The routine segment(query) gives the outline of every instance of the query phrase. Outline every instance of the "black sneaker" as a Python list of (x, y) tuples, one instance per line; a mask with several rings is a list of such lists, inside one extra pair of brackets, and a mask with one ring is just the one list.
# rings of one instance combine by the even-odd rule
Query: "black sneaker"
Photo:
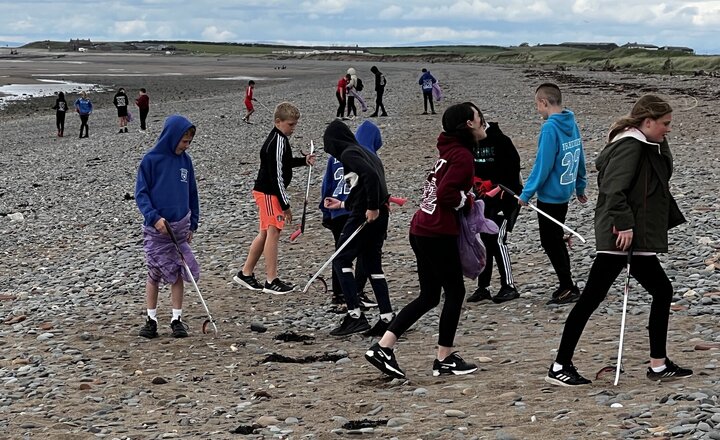
[(486, 287), (478, 287), (475, 291), (471, 296), (467, 298), (467, 302), (478, 302), (484, 300), (492, 300), (492, 297), (489, 291)]
[(392, 377), (402, 379), (406, 377), (404, 372), (399, 368), (392, 349), (380, 347), (378, 343), (375, 343), (366, 351), (365, 356), (366, 360), (385, 374)]
[(433, 365), (433, 376), (448, 375), (463, 375), (472, 373), (479, 368), (474, 364), (465, 362), (456, 351), (441, 361), (435, 358)]
[(395, 316), (393, 313), (393, 318), (389, 321), (384, 321), (381, 317), (372, 328), (364, 332), (363, 331), (363, 336), (370, 337), (381, 337), (384, 335)]
[(236, 282), (247, 289), (256, 291), (259, 290), (263, 290), (263, 286), (258, 282), (254, 275), (254, 273), (250, 275), (244, 275), (240, 270), (237, 275), (232, 279)]
[(124, 129), (125, 134), (126, 133), (128, 133), (128, 129), (126, 126)]
[(158, 337), (157, 326), (157, 322), (148, 316), (146, 322), (139, 332), (139, 336), (150, 339)]
[(265, 286), (262, 290), (266, 293), (279, 294), (285, 294), (294, 290), (295, 286), (284, 282), (279, 279), (280, 278), (275, 278), (271, 283), (265, 282)]
[(188, 336), (187, 330), (188, 326), (180, 320), (182, 319), (180, 318), (172, 321), (170, 325), (172, 332), (172, 336), (176, 338), (184, 338)]
[(570, 288), (559, 289), (554, 292), (552, 298), (545, 304), (550, 305), (560, 305), (572, 303), (577, 302), (580, 296), (580, 292), (578, 286), (574, 286)]
[(503, 286), (495, 297), (492, 298), (492, 301), (497, 304), (516, 299), (520, 296), (516, 289), (512, 286)]
[(659, 372), (654, 372), (649, 366), (647, 372), (647, 378), (651, 380), (669, 381), (675, 379), (689, 377), (693, 375), (693, 371), (690, 369), (680, 367), (671, 361), (670, 359), (666, 358), (665, 367), (666, 367), (663, 371)]
[(553, 371), (552, 364), (545, 379), (546, 382), (555, 385), (570, 387), (591, 384), (591, 381), (581, 376), (574, 365), (570, 364), (571, 365), (564, 365), (562, 369), (557, 372)]
[(344, 317), (340, 325), (336, 328), (330, 331), (330, 335), (335, 336), (344, 336), (369, 330), (370, 326), (364, 314), (361, 313), (358, 318), (353, 318), (348, 312)]
[(345, 304), (345, 300), (343, 294), (337, 295), (333, 293), (331, 300), (331, 304), (333, 304), (340, 305)]
[(366, 309), (377, 307), (378, 305), (376, 301), (370, 299), (364, 292), (360, 292), (358, 296), (359, 296), (360, 307)]

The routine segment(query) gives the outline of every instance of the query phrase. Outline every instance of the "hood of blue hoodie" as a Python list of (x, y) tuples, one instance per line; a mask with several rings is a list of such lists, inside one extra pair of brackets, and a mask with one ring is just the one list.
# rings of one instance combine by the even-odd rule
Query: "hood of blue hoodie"
[(569, 110), (565, 109), (560, 113), (556, 113), (549, 116), (546, 122), (552, 124), (557, 127), (562, 134), (567, 137), (572, 135), (575, 125), (575, 120), (574, 113)]
[(163, 129), (153, 150), (154, 153), (177, 155), (175, 153), (177, 146), (187, 130), (194, 126), (188, 119), (180, 115), (171, 115), (165, 120)]
[(358, 143), (375, 154), (383, 145), (382, 137), (379, 129), (373, 122), (366, 120), (358, 127), (355, 133), (355, 137)]

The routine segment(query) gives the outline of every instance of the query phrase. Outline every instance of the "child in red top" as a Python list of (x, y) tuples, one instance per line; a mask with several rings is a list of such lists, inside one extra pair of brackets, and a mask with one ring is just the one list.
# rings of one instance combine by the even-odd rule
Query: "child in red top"
[(339, 105), (335, 116), (341, 119), (344, 115), (346, 103), (346, 92), (347, 86), (349, 82), (350, 75), (348, 74), (341, 77), (337, 84), (336, 93), (336, 97), (338, 101)]
[(256, 101), (253, 96), (253, 94), (255, 83), (253, 80), (250, 80), (246, 89), (245, 94), (244, 103), (247, 110), (247, 114), (241, 119), (246, 123), (250, 123), (249, 118), (254, 112), (254, 107), (251, 101)]

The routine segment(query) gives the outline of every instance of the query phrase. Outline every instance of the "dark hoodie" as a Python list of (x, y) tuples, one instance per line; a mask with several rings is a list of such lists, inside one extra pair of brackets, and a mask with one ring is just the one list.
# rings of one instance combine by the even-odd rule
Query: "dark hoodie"
[(351, 190), (345, 202), (345, 206), (353, 213), (362, 214), (367, 210), (376, 210), (387, 203), (389, 196), (386, 185), (383, 164), (378, 157), (359, 144), (347, 125), (338, 120), (334, 120), (328, 126), (323, 136), (324, 146), (324, 151), (338, 159), (343, 165), (345, 178), (353, 180), (353, 173), (357, 176), (357, 182), (351, 186)]
[[(520, 177), (520, 156), (511, 139), (503, 133), (496, 122), (490, 122), (486, 130), (487, 137), (479, 141), (473, 152), (475, 164), (475, 176), (486, 181), (491, 181), (493, 185), (502, 184), (519, 195), (523, 189)], [(494, 213), (501, 209), (506, 218), (510, 218), (518, 206), (516, 199), (507, 195), (502, 198), (485, 198), (486, 214), (490, 207)]]
[(59, 92), (55, 104), (51, 109), (55, 109), (58, 114), (62, 113), (64, 115), (66, 112), (68, 108), (67, 102), (64, 96), (64, 92)]
[(370, 70), (374, 74), (375, 80), (375, 86), (374, 90), (377, 92), (381, 91), (385, 91), (384, 90), (386, 84), (386, 80), (383, 74), (379, 70), (376, 66), (372, 66)]
[(429, 237), (459, 235), (459, 212), (469, 201), (465, 194), (473, 187), (473, 155), (469, 148), (462, 144), (458, 138), (441, 133), (438, 139), (437, 146), (439, 153), (439, 157), (425, 182), (420, 208), (414, 215), (411, 222), (410, 233), (414, 235)]
[(144, 225), (153, 226), (161, 217), (171, 222), (179, 221), (191, 212), (190, 230), (194, 231), (198, 228), (199, 214), (199, 201), (193, 165), (190, 156), (186, 151), (179, 155), (174, 152), (183, 136), (193, 124), (187, 119), (180, 115), (174, 115), (167, 118), (162, 131), (154, 148), (145, 154), (138, 169), (135, 192), (136, 203), (144, 218)]

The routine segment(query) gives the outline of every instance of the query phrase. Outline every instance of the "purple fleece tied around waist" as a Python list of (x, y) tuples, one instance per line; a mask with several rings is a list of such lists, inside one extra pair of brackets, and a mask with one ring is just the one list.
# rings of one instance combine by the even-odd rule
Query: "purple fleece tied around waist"
[[(148, 270), (148, 278), (157, 283), (162, 282), (173, 284), (178, 280), (178, 276), (182, 274), (183, 279), (189, 283), (190, 279), (186, 274), (179, 255), (169, 235), (162, 234), (153, 227), (149, 226), (143, 226), (144, 248)], [(178, 222), (169, 222), (184, 258), (195, 280), (199, 280), (199, 266), (187, 241), (190, 224), (190, 213)]]

